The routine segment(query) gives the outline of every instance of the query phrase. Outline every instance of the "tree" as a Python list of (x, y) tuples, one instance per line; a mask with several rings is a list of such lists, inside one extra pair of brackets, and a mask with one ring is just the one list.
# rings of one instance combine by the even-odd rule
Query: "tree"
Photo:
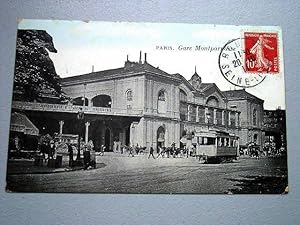
[(48, 52), (58, 53), (53, 44), (52, 37), (44, 30), (18, 30), (16, 48), (15, 76), (14, 83), (14, 100), (31, 101), (41, 101), (44, 99), (56, 99), (56, 101), (60, 101), (66, 99), (61, 87), (60, 78), (57, 74), (53, 63)]

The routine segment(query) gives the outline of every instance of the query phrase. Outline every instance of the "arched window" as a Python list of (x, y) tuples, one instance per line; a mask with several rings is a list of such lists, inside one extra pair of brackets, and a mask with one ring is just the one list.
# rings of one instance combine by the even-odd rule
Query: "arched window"
[(179, 97), (180, 101), (186, 102), (187, 100), (187, 95), (184, 91), (180, 89)]
[(158, 100), (161, 101), (165, 101), (165, 92), (162, 90), (161, 90), (158, 95)]
[(132, 101), (133, 99), (132, 91), (133, 90), (129, 89), (126, 91), (126, 97), (127, 101)]
[(159, 91), (158, 96), (158, 103), (157, 107), (158, 113), (166, 113), (166, 94), (164, 90), (160, 90), (162, 91)]
[(257, 126), (257, 111), (255, 108), (253, 111), (253, 126)]
[(78, 97), (76, 98), (71, 101), (73, 105), (75, 105), (84, 106), (82, 105), (88, 106), (88, 99), (83, 97)]
[(219, 101), (215, 96), (211, 96), (207, 99), (206, 104), (210, 106), (217, 107), (219, 106)]
[(92, 102), (93, 106), (98, 107), (104, 107), (111, 108), (112, 101), (110, 96), (106, 95), (99, 95), (95, 96), (92, 100)]

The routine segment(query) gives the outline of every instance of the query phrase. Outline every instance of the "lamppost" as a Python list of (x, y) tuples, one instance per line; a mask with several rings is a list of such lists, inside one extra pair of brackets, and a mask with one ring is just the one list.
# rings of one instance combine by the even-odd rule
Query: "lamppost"
[(86, 104), (86, 98), (85, 94), (86, 92), (86, 88), (87, 84), (85, 82), (84, 85), (84, 94), (82, 98), (83, 106), (84, 108)]
[(78, 134), (78, 148), (76, 161), (78, 161), (78, 164), (81, 160), (80, 152), (81, 142), (81, 137), (80, 137), (82, 129), (82, 123), (84, 119), (84, 110), (83, 110), (85, 106), (85, 101), (86, 83), (84, 83), (84, 94), (82, 98), (83, 106), (82, 108), (81, 106), (79, 112), (78, 110), (77, 118), (79, 123), (78, 127), (79, 125)]
[(82, 123), (84, 119), (84, 112), (81, 107), (79, 111), (78, 110), (77, 118), (79, 123), (78, 136), (78, 148), (76, 161), (78, 161), (79, 162), (81, 158), (80, 155), (80, 137), (82, 125)]
[(209, 125), (211, 116), (210, 112), (207, 112), (206, 115), (207, 121), (208, 129), (209, 131)]

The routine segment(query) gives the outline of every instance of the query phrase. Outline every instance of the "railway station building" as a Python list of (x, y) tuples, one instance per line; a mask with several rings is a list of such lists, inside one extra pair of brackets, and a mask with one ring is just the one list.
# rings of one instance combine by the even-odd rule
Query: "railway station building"
[[(202, 82), (202, 77), (195, 71), (189, 80), (185, 79), (181, 74), (170, 74), (148, 63), (146, 53), (143, 61), (140, 53), (140, 61), (134, 62), (127, 58), (123, 67), (63, 78), (61, 80), (63, 91), (71, 98), (67, 104), (58, 104), (42, 102), (30, 102), (12, 101), (12, 112), (22, 112), (34, 123), (41, 133), (79, 135), (86, 143), (91, 139), (97, 151), (103, 144), (108, 151), (114, 151), (124, 145), (147, 147), (169, 147), (174, 144), (178, 147), (193, 145), (196, 149), (213, 147), (228, 149), (242, 147), (246, 147), (248, 143), (254, 142), (262, 147), (264, 140), (263, 119), (264, 115), (263, 106), (264, 101), (249, 93), (244, 90), (221, 91), (215, 83), (208, 83)], [(84, 119), (79, 121), (78, 112), (84, 113)]]
[(169, 146), (173, 144), (177, 147), (187, 144), (200, 145), (214, 144), (218, 146), (237, 146), (239, 141), (241, 113), (238, 108), (229, 107), (229, 101), (226, 95), (213, 83), (203, 83), (196, 70), (188, 81), (181, 74), (170, 74), (148, 63), (146, 53), (143, 61), (140, 53), (140, 58), (138, 62), (129, 61), (128, 56), (123, 67), (75, 76), (62, 79), (62, 86), (65, 93), (72, 98), (70, 104), (82, 106), (84, 111), (93, 108), (107, 108), (111, 114), (109, 119), (100, 116), (90, 117), (88, 129), (88, 136), (86, 140), (92, 139), (96, 148), (103, 144), (111, 151), (115, 143), (148, 147)]

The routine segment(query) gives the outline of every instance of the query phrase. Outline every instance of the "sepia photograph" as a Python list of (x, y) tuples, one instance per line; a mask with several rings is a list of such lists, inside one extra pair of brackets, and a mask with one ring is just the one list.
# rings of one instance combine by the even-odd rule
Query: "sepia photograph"
[(277, 26), (244, 26), (158, 23), (107, 22), (21, 19), (17, 30), (13, 93), (11, 107), (6, 183), (6, 192), (71, 193), (165, 194), (287, 194), (288, 187), (285, 91), (282, 34), (281, 28)]

